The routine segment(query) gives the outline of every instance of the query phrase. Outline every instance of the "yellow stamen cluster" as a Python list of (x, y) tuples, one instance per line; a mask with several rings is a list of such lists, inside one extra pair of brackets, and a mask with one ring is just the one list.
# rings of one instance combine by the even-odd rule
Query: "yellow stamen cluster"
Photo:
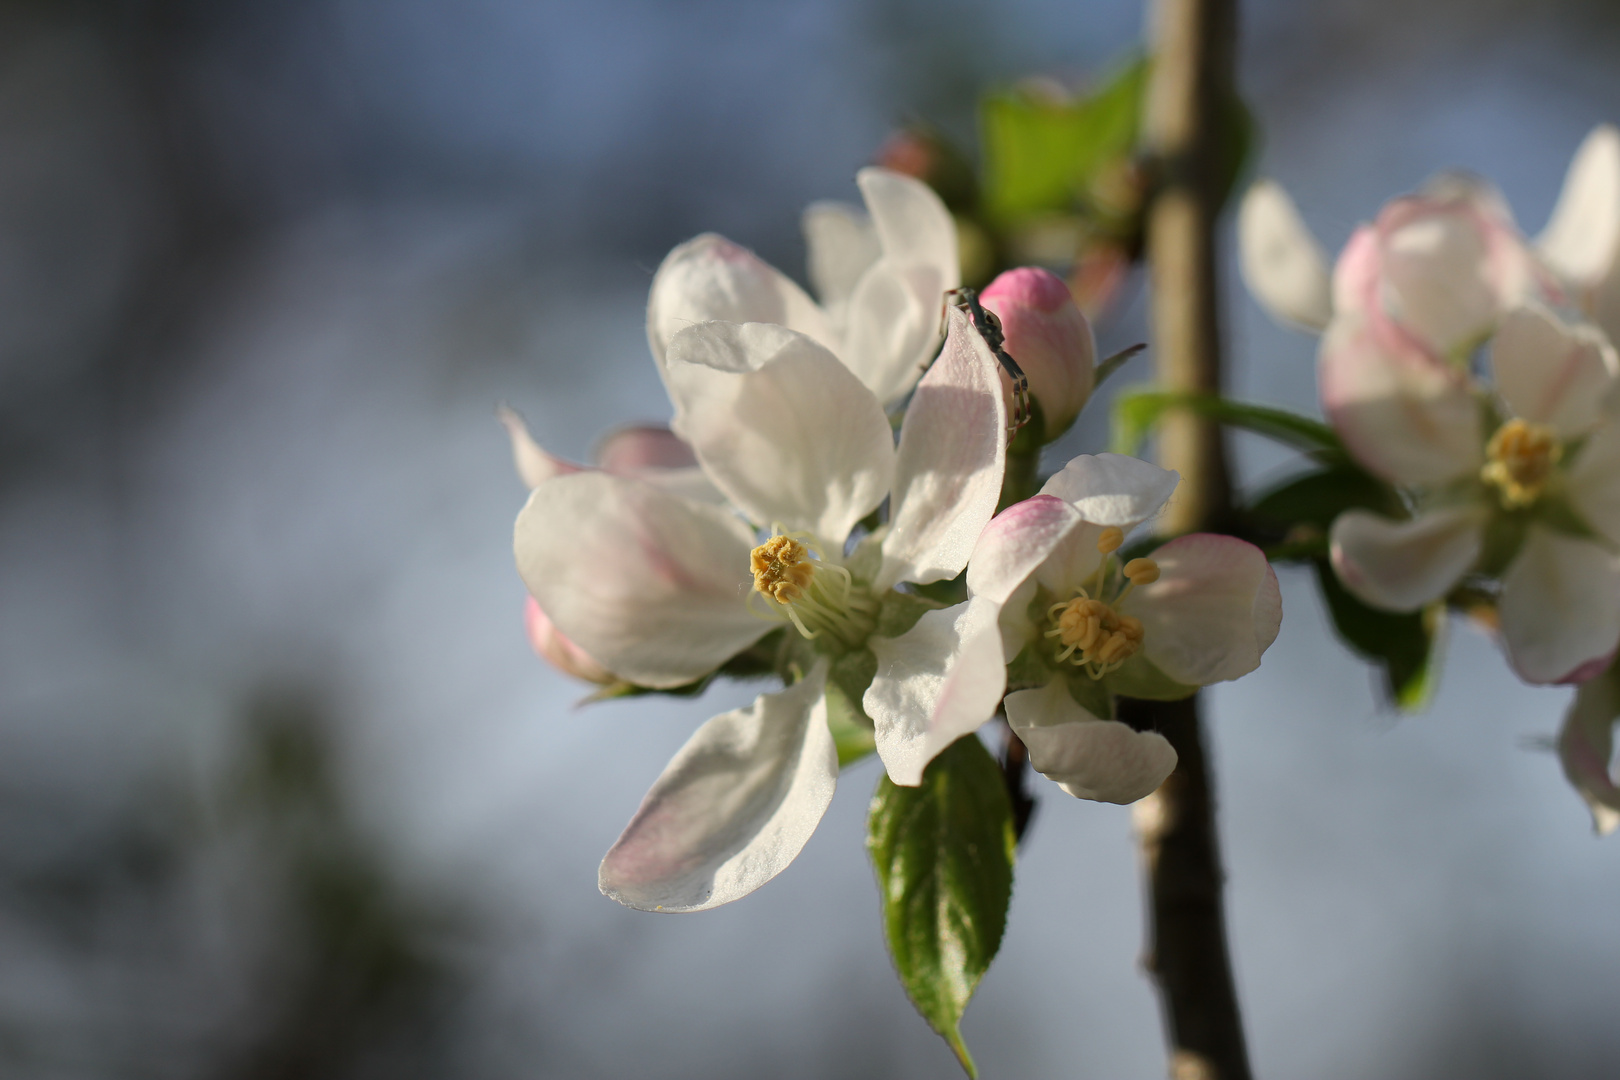
[[(1112, 568), (1118, 561), (1110, 557), (1123, 543), (1123, 533), (1117, 528), (1109, 527), (1098, 538), (1097, 547), (1104, 559), (1087, 587), (1077, 588), (1075, 598), (1053, 604), (1048, 609), (1048, 617), (1055, 624), (1044, 635), (1055, 639), (1060, 649), (1055, 659), (1081, 667), (1094, 679), (1100, 679), (1140, 652), (1145, 637), (1143, 624), (1132, 616), (1120, 614), (1117, 608), (1132, 589), (1159, 580), (1160, 568), (1152, 558), (1131, 559), (1119, 571), (1120, 582), (1112, 582)], [(1112, 598), (1104, 598), (1111, 582), (1119, 589)]]
[(1510, 510), (1526, 508), (1536, 502), (1543, 493), (1563, 453), (1563, 446), (1551, 428), (1515, 418), (1502, 425), (1492, 436), (1486, 448), (1488, 460), (1480, 472), (1481, 479), (1498, 489), (1502, 506)]
[(867, 589), (855, 583), (848, 569), (826, 560), (807, 535), (799, 534), (804, 539), (779, 532), (751, 551), (750, 562), (753, 579), (750, 603), (758, 596), (770, 611), (755, 613), (772, 618), (785, 615), (804, 637), (813, 639), (828, 635), (832, 641), (850, 647), (864, 640), (874, 630), (879, 604)]
[(807, 548), (800, 542), (786, 535), (777, 535), (752, 550), (750, 559), (755, 589), (779, 603), (791, 604), (801, 598), (813, 579), (814, 571)]

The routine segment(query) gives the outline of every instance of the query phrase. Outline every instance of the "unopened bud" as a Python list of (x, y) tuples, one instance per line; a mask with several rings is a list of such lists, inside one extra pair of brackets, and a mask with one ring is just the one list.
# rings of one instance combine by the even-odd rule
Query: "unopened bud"
[(558, 630), (531, 595), (525, 601), (524, 618), (525, 626), (530, 643), (535, 653), (565, 674), (604, 686), (615, 681), (615, 677)]
[(1004, 335), (1004, 348), (1028, 377), (1031, 396), (1039, 403), (1045, 427), (1044, 438), (1050, 443), (1071, 425), (1088, 398), (1094, 385), (1095, 343), (1089, 323), (1074, 302), (1067, 285), (1055, 275), (1039, 268), (1025, 267), (1004, 272), (980, 293), (980, 302), (999, 317)]
[(1119, 527), (1109, 526), (1103, 530), (1097, 541), (1097, 549), (1100, 554), (1110, 554), (1122, 546), (1124, 537), (1123, 532)]

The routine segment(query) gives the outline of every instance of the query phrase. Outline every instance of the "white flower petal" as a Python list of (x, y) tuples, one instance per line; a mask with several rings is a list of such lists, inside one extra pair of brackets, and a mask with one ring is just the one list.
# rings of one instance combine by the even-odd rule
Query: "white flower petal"
[(824, 685), (825, 666), (820, 664), (810, 677), (777, 693), (759, 695), (751, 706), (717, 716), (702, 725), (665, 768), (599, 869), (599, 887), (604, 894), (627, 906), (650, 911), (685, 912), (711, 908), (744, 897), (784, 870), (803, 848), (832, 800), (838, 772), (836, 748), (827, 725)]
[(1492, 377), (1496, 388), (1516, 416), (1551, 427), (1565, 439), (1588, 431), (1603, 418), (1620, 369), (1620, 359), (1601, 331), (1589, 325), (1568, 325), (1540, 304), (1531, 302), (1506, 314), (1491, 346)]
[(1612, 763), (1614, 752), (1613, 728), (1620, 713), (1620, 694), (1612, 670), (1581, 684), (1566, 717), (1558, 739), (1559, 756), (1567, 778), (1586, 802), (1592, 814), (1595, 831), (1607, 835), (1620, 827), (1620, 787), (1616, 786)]
[(1079, 512), (1066, 502), (1053, 496), (1037, 495), (1007, 508), (993, 519), (980, 536), (968, 565), (967, 584), (971, 595), (1006, 604), (1013, 595), (1062, 543), (1069, 533), (1084, 524)]
[(517, 564), (526, 586), (561, 632), (609, 671), (637, 684), (660, 688), (678, 686), (701, 677), (758, 639), (770, 626), (751, 615), (744, 602), (753, 534), (743, 523), (724, 511), (679, 498), (644, 482), (591, 471), (556, 478), (536, 488), (517, 520), (514, 539)]
[(581, 467), (548, 453), (535, 441), (522, 417), (509, 407), (503, 405), (497, 408), (497, 418), (507, 430), (510, 439), (515, 469), (524, 485), (532, 490), (548, 479), (580, 471)]
[(857, 174), (857, 181), (876, 231), (884, 258), (897, 265), (923, 265), (937, 272), (941, 279), (940, 300), (944, 291), (956, 288), (960, 280), (959, 262), (955, 224), (948, 209), (929, 185), (911, 177), (879, 167), (866, 167)]
[(714, 233), (703, 234), (678, 246), (667, 255), (654, 277), (648, 301), (647, 329), (650, 347), (662, 375), (668, 344), (682, 329), (710, 320), (775, 323), (794, 329), (830, 346), (835, 342), (821, 310), (797, 284), (748, 250)]
[(933, 269), (919, 264), (903, 265), (881, 258), (863, 274), (842, 312), (844, 330), (840, 354), (845, 363), (886, 406), (894, 403), (904, 396), (917, 381), (938, 347), (945, 290), (944, 278)]
[(1499, 608), (1502, 640), (1513, 668), (1527, 682), (1542, 684), (1584, 681), (1601, 671), (1620, 644), (1620, 569), (1615, 558), (1593, 543), (1562, 535), (1533, 523), (1521, 552), (1503, 576)]
[(1277, 578), (1264, 554), (1252, 544), (1228, 535), (1192, 534), (1173, 539), (1151, 555), (1161, 570), (1157, 582), (1133, 588), (1120, 610), (1142, 620), (1144, 630), (1143, 655), (1171, 678), (1185, 685), (1198, 686), (1237, 678), (1259, 667), (1262, 654), (1276, 638), (1282, 615)]
[(880, 504), (892, 484), (895, 457), (892, 430), (880, 404), (835, 356), (807, 337), (775, 324), (710, 322), (682, 331), (671, 341), (667, 364), (671, 395), (685, 419), (683, 432), (711, 480), (754, 522), (765, 527), (777, 521), (791, 529), (807, 529), (828, 542), (841, 545), (855, 523)]
[(838, 309), (849, 299), (862, 275), (881, 255), (878, 235), (869, 215), (857, 208), (841, 202), (819, 201), (807, 207), (800, 222), (808, 251), (808, 274), (811, 284), (823, 306), (829, 313)]
[(1545, 262), (1576, 287), (1590, 287), (1602, 279), (1614, 265), (1620, 246), (1620, 132), (1607, 123), (1594, 128), (1581, 144), (1571, 162), (1562, 189), (1546, 227), (1535, 242)]
[(1567, 493), (1572, 504), (1585, 521), (1613, 543), (1620, 544), (1620, 422), (1611, 420), (1598, 427), (1587, 440), (1567, 472)]
[(1487, 510), (1480, 506), (1463, 506), (1429, 512), (1407, 521), (1396, 521), (1359, 509), (1340, 514), (1331, 528), (1331, 557), (1335, 571), (1348, 590), (1372, 607), (1399, 612), (1414, 611), (1446, 594), (1480, 557)]
[(1078, 798), (1122, 804), (1132, 803), (1154, 792), (1175, 768), (1178, 756), (1167, 740), (1156, 732), (1137, 732), (1121, 722), (1096, 718), (1074, 701), (1062, 679), (1055, 679), (1042, 688), (1015, 692), (1006, 696), (1005, 705), (1010, 725), (1028, 749), (1032, 766)]
[(954, 577), (966, 566), (975, 544), (999, 502), (1005, 465), (1006, 420), (996, 359), (963, 314), (953, 308), (949, 334), (941, 354), (920, 383), (908, 407), (901, 430), (891, 505), (891, 526), (883, 541), (884, 565), (875, 586), (884, 590), (900, 579), (922, 584)]
[(1385, 334), (1381, 340), (1372, 323), (1356, 317), (1336, 318), (1323, 338), (1319, 355), (1319, 385), (1324, 411), (1352, 453), (1368, 469), (1401, 485), (1425, 485), (1473, 475), (1482, 463), (1484, 438), (1480, 408), (1465, 375)]
[(1281, 185), (1263, 178), (1250, 186), (1243, 199), (1237, 226), (1242, 276), (1251, 293), (1273, 318), (1319, 333), (1332, 318), (1332, 288), (1324, 250), (1302, 220), (1295, 205)]
[(864, 709), (874, 722), (877, 751), (894, 783), (906, 786), (919, 785), (928, 762), (958, 738), (971, 733), (993, 716), (1005, 687), (1005, 666), (998, 623), (1000, 605), (982, 597), (950, 608), (927, 612), (911, 630), (897, 638), (872, 637), (870, 646), (878, 661), (877, 674), (863, 698)]
[(594, 456), (597, 466), (609, 472), (631, 474), (641, 470), (682, 468), (695, 466), (697, 461), (690, 447), (666, 427), (646, 425), (632, 425), (613, 430), (598, 442)]
[(1127, 532), (1159, 511), (1172, 495), (1180, 479), (1179, 474), (1133, 457), (1110, 453), (1077, 456), (1043, 485), (1040, 494), (1054, 496), (1072, 504), (1086, 521), (1103, 526), (1116, 526)]

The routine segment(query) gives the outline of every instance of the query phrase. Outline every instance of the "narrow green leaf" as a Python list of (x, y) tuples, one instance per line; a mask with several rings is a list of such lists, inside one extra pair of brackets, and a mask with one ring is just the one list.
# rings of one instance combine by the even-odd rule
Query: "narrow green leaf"
[(1147, 349), (1146, 343), (1140, 343), (1128, 347), (1106, 358), (1097, 364), (1094, 374), (1093, 392), (1127, 363)]
[(1145, 389), (1121, 394), (1114, 403), (1112, 451), (1135, 456), (1152, 429), (1171, 410), (1184, 409), (1228, 425), (1256, 433), (1312, 455), (1323, 461), (1339, 462), (1347, 458), (1343, 444), (1331, 428), (1321, 422), (1278, 408), (1232, 401), (1215, 395), (1187, 392)]
[(1395, 613), (1377, 610), (1364, 604), (1346, 590), (1325, 558), (1314, 562), (1319, 586), (1338, 634), (1353, 651), (1379, 667), (1386, 695), (1402, 711), (1417, 711), (1427, 704), (1436, 685), (1442, 652), (1445, 611), (1443, 603), (1438, 602), (1419, 612)]
[(976, 737), (970, 735), (955, 742), (930, 764), (919, 787), (899, 787), (884, 776), (873, 798), (868, 821), (868, 845), (882, 892), (885, 935), (897, 972), (909, 997), (928, 1023), (946, 1039), (970, 1077), (978, 1075), (958, 1028), (961, 1015), (1001, 943), (1011, 891), (1015, 842), (1011, 807), (999, 766)]

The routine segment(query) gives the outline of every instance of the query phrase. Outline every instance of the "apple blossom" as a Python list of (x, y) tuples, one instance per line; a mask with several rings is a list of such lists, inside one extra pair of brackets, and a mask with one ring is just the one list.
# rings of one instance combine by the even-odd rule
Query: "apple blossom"
[[(688, 326), (707, 321), (775, 323), (800, 332), (834, 352), (886, 408), (908, 394), (939, 345), (941, 298), (961, 280), (954, 220), (938, 197), (924, 182), (873, 166), (857, 174), (868, 212), (835, 203), (814, 203), (803, 216), (811, 279), (822, 299), (818, 306), (796, 283), (747, 250), (716, 234), (703, 234), (677, 247), (667, 256), (654, 277), (648, 308), (648, 340), (661, 374), (668, 378), (667, 351), (674, 337)], [(682, 434), (684, 421), (678, 401), (674, 429)]]
[(1351, 453), (1368, 469), (1406, 492), (1414, 513), (1398, 522), (1361, 509), (1338, 516), (1330, 534), (1333, 565), (1347, 588), (1367, 604), (1390, 611), (1413, 611), (1444, 597), (1470, 573), (1501, 584), (1497, 603), (1503, 644), (1517, 673), (1533, 683), (1579, 682), (1604, 667), (1620, 642), (1620, 569), (1613, 554), (1620, 543), (1620, 427), (1611, 409), (1620, 362), (1600, 329), (1566, 322), (1541, 305), (1530, 302), (1508, 313), (1491, 343), (1489, 387), (1410, 344), (1383, 339), (1358, 318), (1336, 318), (1321, 347), (1320, 383), (1324, 408)]
[(1392, 200), (1383, 207), (1373, 223), (1360, 226), (1347, 243), (1329, 277), (1322, 251), (1284, 190), (1272, 181), (1260, 180), (1245, 195), (1239, 218), (1240, 265), (1251, 293), (1277, 319), (1313, 330), (1324, 331), (1333, 320), (1352, 317), (1382, 341), (1407, 343), (1448, 361), (1461, 362), (1495, 327), (1502, 315), (1528, 297), (1556, 297), (1556, 286), (1515, 225), (1509, 208), (1495, 189), (1475, 178), (1452, 174), (1436, 178), (1417, 193)]
[(1008, 721), (1029, 748), (1031, 764), (1079, 798), (1128, 803), (1151, 793), (1175, 766), (1175, 752), (1161, 735), (1134, 731), (1113, 718), (1112, 694), (1169, 699), (1189, 696), (1198, 686), (1236, 678), (1254, 669), (1278, 632), (1282, 608), (1275, 576), (1261, 550), (1239, 539), (1202, 533), (1175, 538), (1147, 557), (1121, 562), (1117, 554), (1128, 532), (1158, 512), (1175, 490), (1179, 475), (1133, 458), (1104, 454), (1077, 457), (1045, 484), (1040, 494), (1003, 510), (981, 534), (968, 566), (969, 602), (956, 608), (926, 613), (910, 631), (893, 639), (873, 639), (880, 667), (863, 703), (875, 722), (877, 744), (895, 783), (916, 783), (932, 756), (988, 719), (1004, 692)]
[(1071, 425), (1092, 392), (1095, 375), (1095, 342), (1090, 325), (1075, 303), (1067, 285), (1055, 275), (1040, 268), (1026, 267), (1003, 272), (979, 293), (979, 302), (999, 319), (1006, 349), (1028, 378), (1030, 396), (1040, 404), (1046, 442), (1053, 441)]
[[(536, 485), (516, 524), (515, 546), (519, 571), (541, 607), (561, 632), (609, 671), (639, 686), (668, 689), (699, 680), (779, 626), (805, 640), (797, 681), (703, 725), (665, 770), (601, 866), (601, 890), (631, 907), (673, 911), (701, 910), (741, 897), (781, 871), (803, 845), (830, 800), (838, 768), (823, 691), (840, 659), (863, 650), (876, 629), (926, 605), (893, 586), (950, 579), (962, 570), (999, 497), (1005, 458), (1005, 416), (994, 356), (964, 317), (953, 311), (945, 348), (916, 389), (896, 442), (882, 403), (833, 353), (803, 333), (775, 324), (705, 321), (672, 335), (664, 355), (665, 378), (701, 472), (729, 505), (703, 504), (638, 477), (583, 470)], [(888, 499), (888, 525), (862, 537), (856, 527)]]

